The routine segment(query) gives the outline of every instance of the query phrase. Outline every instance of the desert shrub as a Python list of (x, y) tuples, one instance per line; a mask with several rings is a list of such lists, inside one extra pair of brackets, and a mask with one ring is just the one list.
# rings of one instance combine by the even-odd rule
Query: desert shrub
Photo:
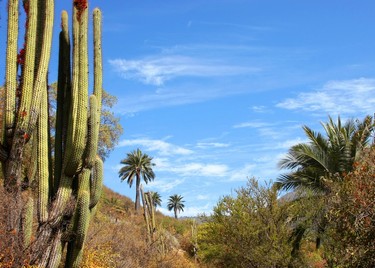
[(329, 239), (325, 248), (328, 261), (331, 266), (340, 267), (375, 267), (375, 148), (373, 147), (365, 151), (359, 161), (354, 164), (354, 171), (350, 172), (345, 178), (342, 184), (332, 186), (332, 193), (330, 196), (330, 208), (327, 214), (329, 222), (329, 227), (328, 231)]
[(264, 186), (260, 186), (255, 179), (250, 179), (246, 187), (243, 187), (236, 191), (237, 196), (227, 196), (221, 199), (214, 209), (213, 215), (206, 218), (206, 222), (200, 225), (198, 233), (198, 256), (206, 262), (212, 264), (216, 267), (286, 267), (290, 260), (291, 247), (288, 243), (290, 232), (285, 216), (286, 206), (277, 200), (277, 192), (275, 188), (268, 185)]

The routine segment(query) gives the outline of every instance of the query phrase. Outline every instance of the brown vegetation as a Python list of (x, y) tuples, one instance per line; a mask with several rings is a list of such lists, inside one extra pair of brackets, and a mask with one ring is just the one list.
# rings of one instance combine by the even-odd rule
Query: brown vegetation
[(152, 243), (148, 243), (146, 223), (141, 213), (137, 214), (134, 209), (134, 204), (130, 199), (105, 188), (103, 194), (102, 198), (95, 216), (90, 226), (87, 238), (82, 267), (172, 267), (198, 267), (188, 252), (191, 242), (190, 243), (192, 221), (188, 220), (179, 221), (156, 212), (156, 219), (157, 229), (154, 235), (155, 239)]

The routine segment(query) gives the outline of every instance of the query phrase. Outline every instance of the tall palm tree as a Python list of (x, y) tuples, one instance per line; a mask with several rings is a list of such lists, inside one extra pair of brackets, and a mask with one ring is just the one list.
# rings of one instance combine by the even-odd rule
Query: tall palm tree
[(152, 202), (154, 207), (156, 208), (157, 206), (161, 206), (161, 200), (162, 202), (160, 194), (157, 192), (150, 192), (151, 194)]
[(119, 162), (124, 165), (119, 171), (119, 176), (123, 182), (125, 179), (131, 188), (135, 177), (136, 179), (136, 192), (135, 209), (137, 212), (140, 207), (140, 189), (141, 177), (146, 184), (150, 181), (154, 180), (155, 176), (152, 168), (155, 164), (151, 162), (153, 158), (143, 153), (139, 148), (126, 155), (128, 156)]
[(289, 169), (291, 172), (281, 175), (278, 179), (276, 183), (279, 188), (286, 190), (303, 188), (312, 190), (316, 192), (324, 193), (329, 192), (329, 184), (342, 180), (345, 175), (353, 169), (353, 165), (359, 154), (370, 142), (370, 136), (374, 127), (374, 123), (371, 116), (366, 116), (363, 121), (348, 120), (343, 125), (339, 116), (336, 124), (329, 116), (329, 122), (321, 124), (325, 131), (326, 137), (321, 134), (312, 130), (308, 126), (303, 126), (303, 129), (309, 141), (309, 142), (295, 145), (290, 148), (287, 155), (279, 162), (280, 169)]
[(179, 211), (184, 211), (184, 206), (186, 205), (182, 204), (186, 201), (184, 201), (182, 196), (176, 194), (169, 197), (167, 207), (169, 211), (173, 210), (174, 211), (174, 215), (177, 220), (177, 215)]

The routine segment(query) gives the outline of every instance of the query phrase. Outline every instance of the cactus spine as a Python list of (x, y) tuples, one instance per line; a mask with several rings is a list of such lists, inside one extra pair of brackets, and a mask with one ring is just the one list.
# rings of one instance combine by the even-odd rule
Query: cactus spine
[[(88, 98), (88, 0), (73, 0), (73, 52), (71, 65), (69, 32), (68, 27), (68, 15), (66, 11), (61, 12), (61, 20), (56, 121), (54, 160), (52, 169), (50, 136), (48, 121), (48, 95), (47, 78), (52, 40), (54, 13), (54, 0), (23, 0), (27, 18), (24, 49), (18, 54), (19, 0), (8, 0), (8, 13), (5, 94), (5, 110), (0, 139), (0, 159), (3, 169), (6, 193), (11, 201), (9, 212), (8, 229), (17, 231), (22, 237), (14, 242), (21, 241), (24, 249), (30, 248), (31, 264), (41, 267), (59, 267), (63, 249), (67, 244), (67, 253), (65, 267), (78, 267), (82, 256), (83, 247), (90, 219), (101, 194), (103, 178), (103, 162), (97, 155), (99, 128), (101, 111), (102, 83), (101, 20), (101, 13), (99, 9), (94, 9), (94, 93)], [(30, 140), (33, 145), (32, 155), (33, 163), (25, 163), (24, 154)], [(32, 218), (35, 198), (37, 219)], [(32, 234), (34, 223), (34, 219), (38, 227), (36, 233)], [(21, 80), (16, 80), (19, 72)], [(32, 236), (36, 239), (31, 243)]]

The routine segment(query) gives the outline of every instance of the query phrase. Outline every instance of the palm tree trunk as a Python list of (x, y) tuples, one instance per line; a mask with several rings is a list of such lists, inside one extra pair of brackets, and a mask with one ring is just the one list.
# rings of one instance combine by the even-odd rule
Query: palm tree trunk
[(140, 206), (140, 175), (138, 172), (136, 175), (136, 193), (135, 206), (135, 210), (137, 214)]
[(175, 219), (179, 218), (177, 216), (177, 208), (174, 208), (174, 211)]

